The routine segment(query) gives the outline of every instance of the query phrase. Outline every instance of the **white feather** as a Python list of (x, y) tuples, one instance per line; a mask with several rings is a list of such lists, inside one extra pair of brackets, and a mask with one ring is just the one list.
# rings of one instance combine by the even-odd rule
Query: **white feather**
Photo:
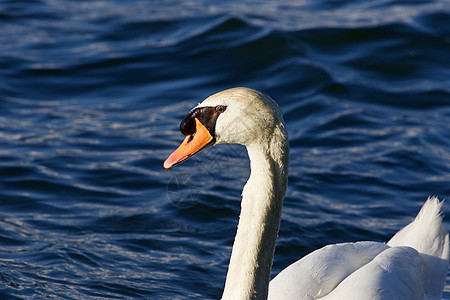
[(282, 203), (286, 189), (289, 152), (287, 134), (281, 113), (276, 103), (269, 97), (257, 91), (246, 88), (235, 88), (218, 93), (206, 99), (199, 106), (227, 105), (227, 109), (217, 120), (215, 131), (217, 143), (238, 143), (247, 147), (251, 165), (251, 174), (242, 194), (241, 214), (231, 256), (224, 292), (223, 299), (308, 299), (359, 299), (440, 299), (449, 263), (449, 238), (446, 230), (442, 223), (441, 211), (443, 203), (436, 198), (428, 199), (414, 221), (398, 232), (387, 244), (372, 242), (347, 243), (327, 246), (310, 254), (286, 268), (269, 283), (269, 278), (280, 221)]

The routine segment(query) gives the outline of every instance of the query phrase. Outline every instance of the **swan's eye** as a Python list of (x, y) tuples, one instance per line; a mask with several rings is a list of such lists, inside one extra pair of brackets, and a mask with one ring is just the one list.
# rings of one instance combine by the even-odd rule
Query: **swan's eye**
[(227, 107), (222, 105), (218, 105), (217, 107), (216, 105), (216, 112), (221, 113), (223, 113), (226, 109)]

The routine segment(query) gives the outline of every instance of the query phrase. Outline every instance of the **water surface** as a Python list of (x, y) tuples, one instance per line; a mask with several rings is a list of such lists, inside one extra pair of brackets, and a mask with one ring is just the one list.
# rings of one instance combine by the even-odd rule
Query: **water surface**
[[(277, 101), (285, 116), (291, 150), (289, 181), (272, 275), (308, 253), (327, 244), (363, 240), (386, 241), (411, 220), (429, 195), (450, 198), (450, 1), (444, 1), (288, 1), (230, 1), (218, 4), (213, 1), (109, 1), (30, 0), (26, 1), (3, 1), (0, 7), (0, 296), (4, 299), (188, 299), (217, 299), (221, 296), (240, 208), (240, 192), (249, 175), (249, 163), (244, 147), (224, 145), (211, 148), (165, 174), (161, 163), (183, 139), (177, 125), (187, 112), (205, 97), (227, 87), (246, 86), (264, 91)], [(446, 202), (444, 223), (450, 229), (450, 208)], [(450, 299), (450, 278), (448, 274), (443, 298)]]

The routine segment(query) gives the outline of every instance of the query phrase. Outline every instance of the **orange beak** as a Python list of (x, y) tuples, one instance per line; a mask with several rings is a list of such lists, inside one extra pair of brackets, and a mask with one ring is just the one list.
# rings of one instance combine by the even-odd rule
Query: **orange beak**
[(186, 136), (186, 137), (182, 143), (165, 161), (163, 165), (165, 171), (182, 162), (193, 156), (208, 146), (213, 139), (207, 128), (195, 117), (196, 127), (196, 131), (191, 135)]

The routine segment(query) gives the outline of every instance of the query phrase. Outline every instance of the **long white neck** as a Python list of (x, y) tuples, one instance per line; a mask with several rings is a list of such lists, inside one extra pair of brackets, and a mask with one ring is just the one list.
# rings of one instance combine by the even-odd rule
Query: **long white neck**
[(276, 129), (269, 141), (248, 145), (247, 149), (250, 160), (251, 168), (250, 177), (243, 190), (242, 195), (241, 212), (237, 232), (234, 243), (222, 299), (267, 299), (269, 281), (276, 241), (279, 229), (282, 205), (286, 190), (289, 150), (286, 133), (283, 126)]

